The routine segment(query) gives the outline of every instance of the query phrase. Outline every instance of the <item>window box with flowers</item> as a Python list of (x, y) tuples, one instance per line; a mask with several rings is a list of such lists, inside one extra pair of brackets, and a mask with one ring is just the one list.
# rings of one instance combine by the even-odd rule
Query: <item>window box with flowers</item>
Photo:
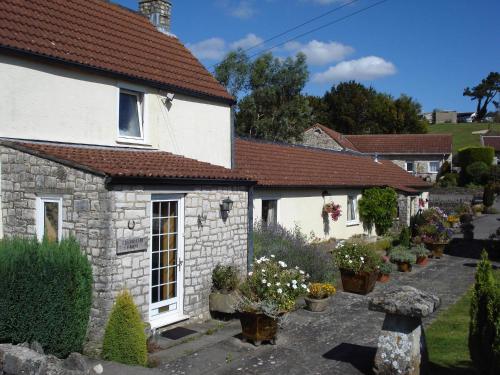
[(364, 295), (370, 293), (374, 288), (379, 272), (379, 268), (381, 261), (379, 256), (372, 250), (368, 248), (365, 244), (345, 242), (337, 247), (334, 251), (334, 259), (335, 263), (340, 270), (343, 289), (344, 291)]
[(304, 297), (307, 309), (313, 312), (321, 312), (325, 311), (328, 305), (329, 299), (331, 295), (335, 294), (336, 290), (332, 284), (328, 283), (310, 283), (309, 286), (309, 292), (305, 299)]
[(306, 284), (307, 275), (297, 267), (289, 267), (284, 261), (277, 261), (273, 254), (269, 258), (263, 257), (256, 260), (253, 266), (253, 271), (249, 273), (246, 279), (239, 287), (237, 309), (240, 313), (240, 318), (243, 338), (252, 342), (257, 345), (264, 341), (269, 341), (275, 345), (278, 331), (278, 322), (281, 317), (295, 308), (297, 298), (307, 294), (309, 290)]

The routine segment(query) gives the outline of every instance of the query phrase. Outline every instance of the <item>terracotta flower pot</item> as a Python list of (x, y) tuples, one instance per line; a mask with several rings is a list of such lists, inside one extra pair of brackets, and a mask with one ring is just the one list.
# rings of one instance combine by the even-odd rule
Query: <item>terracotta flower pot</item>
[(271, 344), (275, 345), (276, 343), (278, 328), (278, 319), (270, 317), (260, 312), (241, 312), (240, 316), (240, 320), (242, 328), (242, 334), (245, 341), (247, 340), (252, 342), (256, 346), (260, 345), (264, 341), (270, 341)]
[(365, 272), (359, 273), (355, 273), (351, 271), (344, 270), (340, 270), (343, 289), (345, 292), (349, 292), (358, 294), (365, 295), (371, 292), (375, 285), (378, 276), (378, 272), (367, 273)]
[(329, 301), (329, 297), (328, 297), (321, 299), (317, 299), (308, 297), (304, 297), (305, 302), (308, 310), (314, 312), (321, 312), (325, 311), (328, 306)]
[(412, 267), (411, 263), (407, 262), (399, 262), (397, 263), (398, 271), (403, 272), (411, 272), (412, 268)]
[(390, 275), (388, 274), (379, 274), (377, 281), (383, 283), (387, 283), (390, 279)]
[(433, 258), (438, 258), (438, 259), (442, 257), (444, 253), (444, 250), (448, 242), (425, 242), (426, 248), (433, 252), (432, 253)]
[(421, 256), (417, 258), (416, 264), (419, 265), (424, 266), (428, 264), (428, 257), (426, 256)]

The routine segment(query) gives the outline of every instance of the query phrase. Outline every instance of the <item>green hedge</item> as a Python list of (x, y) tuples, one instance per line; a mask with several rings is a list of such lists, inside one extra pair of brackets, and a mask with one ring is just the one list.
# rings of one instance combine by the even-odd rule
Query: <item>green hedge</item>
[(144, 325), (137, 307), (134, 303), (132, 296), (127, 290), (118, 295), (116, 302), (113, 308), (105, 331), (102, 356), (105, 359), (131, 365), (140, 365), (145, 366), (147, 362), (147, 339), (144, 330)]
[(495, 154), (495, 150), (491, 147), (466, 147), (458, 150), (458, 163), (461, 168), (466, 168), (471, 164), (475, 162), (482, 162), (491, 167)]
[(491, 375), (500, 373), (500, 285), (498, 285), (493, 275), (491, 263), (489, 262), (487, 252), (483, 250), (480, 262), (477, 269), (471, 304), (471, 308), (470, 312), (471, 316), (469, 332), (469, 349), (472, 361), (480, 374), (486, 374)]
[(364, 191), (362, 197), (359, 201), (359, 213), (365, 227), (371, 230), (374, 225), (377, 235), (382, 236), (392, 227), (393, 220), (397, 213), (397, 194), (395, 190), (389, 187), (385, 188), (374, 187)]
[(73, 239), (66, 239), (59, 243), (39, 242), (34, 239), (5, 238), (0, 241), (0, 342), (9, 342), (16, 343), (38, 341), (46, 352), (63, 358), (71, 353), (81, 351), (86, 334), (91, 306), (92, 280), (92, 271), (88, 260), (81, 252), (78, 243)]

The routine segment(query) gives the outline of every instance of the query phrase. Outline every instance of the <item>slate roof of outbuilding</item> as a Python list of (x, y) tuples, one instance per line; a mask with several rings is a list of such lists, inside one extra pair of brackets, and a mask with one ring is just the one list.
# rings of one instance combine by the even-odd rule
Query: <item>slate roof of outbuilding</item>
[(232, 103), (235, 99), (215, 79), (176, 37), (166, 35), (156, 30), (146, 17), (124, 7), (101, 0), (1, 0), (0, 5), (0, 48), (76, 65), (141, 81), (166, 90), (170, 89), (203, 96), (221, 99)]
[(237, 170), (255, 180), (259, 186), (274, 187), (355, 187), (388, 186), (408, 192), (413, 192), (430, 187), (430, 184), (419, 178), (413, 176), (388, 160), (375, 161), (372, 157), (357, 155), (345, 152), (341, 152), (294, 145), (281, 144), (237, 138), (235, 145)]
[(24, 152), (92, 173), (112, 177), (119, 177), (157, 179), (198, 180), (251, 181), (248, 177), (234, 170), (184, 157), (163, 151), (132, 148), (96, 146), (89, 146), (60, 143), (23, 141), (19, 140), (0, 140), (0, 144)]

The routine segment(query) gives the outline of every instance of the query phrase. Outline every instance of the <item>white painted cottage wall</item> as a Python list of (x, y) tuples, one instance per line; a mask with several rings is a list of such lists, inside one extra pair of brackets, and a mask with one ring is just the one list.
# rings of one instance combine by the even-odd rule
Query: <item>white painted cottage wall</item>
[(140, 146), (156, 148), (225, 167), (231, 167), (231, 140), (232, 118), (230, 106), (202, 100), (182, 95), (176, 95), (171, 105), (165, 106), (162, 101), (166, 93), (150, 88), (131, 84), (102, 76), (53, 65), (49, 65), (9, 56), (0, 56), (0, 80), (2, 88), (0, 92), (0, 137), (16, 138), (114, 146), (131, 146), (118, 140), (118, 103), (120, 86), (145, 92), (145, 140)]
[[(307, 190), (301, 189), (259, 189), (255, 191), (253, 203), (253, 209), (254, 221), (261, 221), (262, 203), (262, 199), (278, 199), (277, 217), (278, 223), (288, 229), (292, 229), (299, 225), (302, 232), (307, 235), (314, 233), (315, 237), (322, 239), (334, 238), (341, 239), (345, 239), (357, 234), (361, 234), (366, 233), (361, 222), (357, 224), (351, 225), (347, 225), (347, 199), (348, 195), (356, 195), (358, 200), (361, 198), (361, 190), (356, 190), (326, 189), (322, 190), (316, 189)], [(332, 201), (337, 204), (341, 204), (342, 214), (338, 221), (335, 222), (329, 217), (329, 231), (325, 233), (323, 218), (321, 215), (323, 205)], [(323, 198), (322, 191), (326, 190), (330, 193)]]

